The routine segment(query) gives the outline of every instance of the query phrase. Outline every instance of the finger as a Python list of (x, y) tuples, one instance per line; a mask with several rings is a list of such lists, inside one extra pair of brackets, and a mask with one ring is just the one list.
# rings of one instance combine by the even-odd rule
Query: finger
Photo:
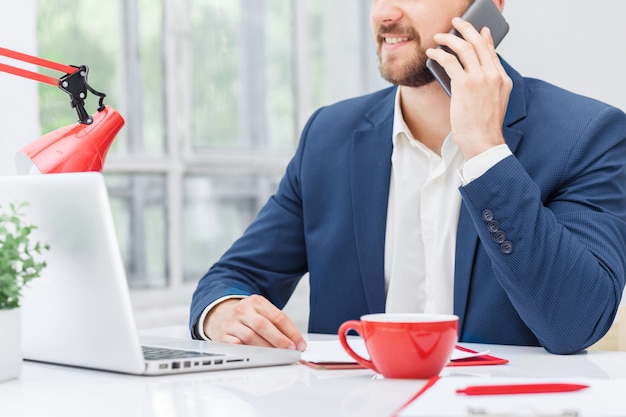
[(490, 46), (490, 53), (492, 61), (496, 67), (501, 76), (508, 79), (508, 75), (505, 70), (500, 61), (500, 59), (496, 53), (494, 41), (490, 30), (488, 27), (484, 27), (480, 33), (483, 38), (487, 41)]
[(479, 31), (469, 22), (459, 17), (455, 17), (452, 21), (453, 28), (457, 30), (464, 40), (472, 44), (478, 44), (482, 43), (485, 39), (481, 36), (480, 32), (483, 28)]
[[(477, 67), (479, 64), (473, 45), (462, 38), (452, 34), (436, 34), (433, 39), (442, 46), (446, 47), (457, 55), (456, 59), (459, 61), (463, 68), (470, 68)], [(453, 57), (455, 55), (449, 54)], [(439, 63), (444, 66), (442, 62)]]
[(431, 59), (435, 61), (444, 68), (445, 71), (451, 79), (453, 79), (461, 75), (464, 70), (456, 56), (440, 48), (430, 48), (426, 50), (426, 55)]
[(508, 96), (512, 88), (512, 81), (503, 66), (498, 55), (495, 50), (495, 46), (491, 31), (488, 27), (484, 27), (480, 32), (480, 34), (487, 43), (488, 47), (488, 51), (480, 59), (485, 63), (483, 67), (496, 72), (500, 78), (502, 83), (502, 92)]
[(484, 40), (488, 44), (490, 48), (488, 49), (493, 49), (494, 53), (495, 51), (495, 45), (493, 37), (491, 31), (489, 27), (486, 26), (481, 29), (480, 34), (481, 36)]
[(275, 347), (253, 329), (244, 323), (242, 322), (236, 322), (229, 326), (227, 333), (222, 334), (219, 341), (223, 343), (228, 343), (250, 345), (268, 347)]
[[(237, 344), (241, 345), (246, 344), (241, 339), (241, 338), (233, 334), (223, 334), (218, 342), (223, 343), (233, 344)], [(270, 347), (269, 343), (262, 338), (259, 337), (258, 343), (246, 343), (250, 345), (261, 346), (265, 346)], [(231, 333), (237, 333), (235, 330)]]
[(254, 316), (248, 316), (248, 320), (245, 323), (253, 329), (258, 335), (262, 337), (273, 346), (288, 349), (295, 349), (304, 350), (306, 343), (304, 338), (293, 323), (285, 313), (276, 307), (265, 298), (258, 296), (251, 296), (250, 300), (258, 314)]
[(285, 313), (279, 310), (277, 314), (269, 319), (280, 331), (284, 335), (295, 344), (297, 350), (304, 351), (306, 348), (306, 341), (304, 337), (294, 324)]
[[(455, 18), (453, 21), (453, 26), (473, 48), (473, 54), (477, 57), (478, 61), (476, 61), (482, 65), (488, 65), (494, 63), (499, 60), (495, 51), (495, 44), (490, 29), (486, 26), (477, 31), (472, 24), (460, 18)], [(467, 64), (471, 64), (469, 60)], [(469, 48), (467, 50), (469, 53)]]

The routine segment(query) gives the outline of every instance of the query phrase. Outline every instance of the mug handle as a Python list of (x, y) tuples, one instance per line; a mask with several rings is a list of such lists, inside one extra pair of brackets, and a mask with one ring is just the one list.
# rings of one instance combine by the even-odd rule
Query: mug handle
[(359, 355), (352, 349), (348, 343), (346, 338), (347, 334), (351, 329), (357, 332), (360, 336), (362, 332), (362, 326), (360, 320), (349, 320), (340, 325), (338, 332), (339, 340), (341, 344), (347, 353), (360, 364), (377, 372), (378, 372), (372, 361), (364, 358)]

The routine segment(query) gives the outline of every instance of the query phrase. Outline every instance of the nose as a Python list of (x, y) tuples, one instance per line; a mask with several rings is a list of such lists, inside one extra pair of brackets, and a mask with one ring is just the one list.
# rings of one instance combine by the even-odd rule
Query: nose
[(399, 0), (373, 0), (371, 5), (370, 16), (372, 25), (376, 26), (382, 23), (389, 23), (397, 21), (402, 17), (402, 11), (398, 6)]

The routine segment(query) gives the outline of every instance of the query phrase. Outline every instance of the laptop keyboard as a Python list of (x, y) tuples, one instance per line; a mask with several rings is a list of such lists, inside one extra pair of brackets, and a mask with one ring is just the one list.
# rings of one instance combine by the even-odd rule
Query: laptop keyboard
[(145, 359), (150, 360), (170, 359), (203, 357), (216, 356), (221, 356), (218, 354), (214, 354), (201, 352), (167, 348), (156, 347), (146, 346), (142, 346)]

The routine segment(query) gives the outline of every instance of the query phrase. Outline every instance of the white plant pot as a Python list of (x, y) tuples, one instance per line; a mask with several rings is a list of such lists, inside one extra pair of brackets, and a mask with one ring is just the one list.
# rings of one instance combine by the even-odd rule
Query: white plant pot
[(0, 310), (0, 335), (2, 335), (2, 340), (0, 343), (0, 382), (16, 378), (20, 376), (23, 360), (21, 344), (20, 309), (16, 309)]

